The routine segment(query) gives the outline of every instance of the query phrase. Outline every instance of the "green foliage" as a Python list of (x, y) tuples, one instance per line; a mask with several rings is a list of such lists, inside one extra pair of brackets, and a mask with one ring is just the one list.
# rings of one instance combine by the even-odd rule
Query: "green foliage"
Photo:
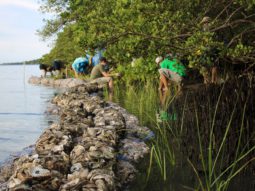
[(191, 68), (196, 68), (200, 69), (202, 67), (208, 67), (212, 66), (215, 61), (215, 57), (219, 57), (220, 53), (217, 51), (216, 53), (216, 50), (220, 50), (222, 53), (224, 49), (223, 43), (215, 41), (214, 38), (214, 33), (208, 32), (198, 32), (193, 35), (187, 39), (185, 46), (186, 46), (186, 50), (188, 50), (188, 54), (189, 66)]
[[(246, 47), (254, 47), (255, 36), (254, 35), (254, 27), (255, 17), (253, 14), (255, 9), (253, 0), (246, 1), (242, 0), (198, 0), (192, 1), (188, 0), (176, 1), (152, 0), (99, 0), (95, 1), (87, 0), (42, 0), (42, 11), (54, 13), (55, 17), (46, 21), (45, 26), (40, 32), (41, 36), (46, 39), (57, 34), (57, 39), (50, 54), (44, 57), (46, 62), (50, 62), (52, 58), (60, 57), (69, 63), (78, 56), (82, 56), (85, 50), (93, 48), (106, 48), (106, 56), (115, 63), (127, 63), (131, 62), (131, 58), (137, 58), (141, 57), (152, 60), (158, 55), (164, 55), (169, 52), (176, 53), (182, 56), (189, 56), (190, 67), (200, 68), (204, 65), (211, 65), (210, 57), (208, 54), (212, 48), (219, 48), (222, 57), (226, 58), (230, 57), (231, 62), (243, 60), (245, 62), (255, 60), (254, 50), (234, 50), (240, 53), (233, 53), (233, 49), (241, 49), (237, 44), (242, 44)], [(201, 21), (204, 16), (210, 16), (210, 24), (208, 28), (208, 32), (203, 32)], [(196, 54), (197, 50), (201, 52), (201, 58)]]
[(235, 47), (231, 48), (228, 52), (227, 55), (232, 58), (241, 58), (246, 56), (252, 53), (253, 50), (254, 52), (254, 47), (250, 46), (247, 46), (242, 43), (238, 43)]
[(42, 59), (42, 62), (51, 65), (54, 59), (55, 60), (56, 59), (65, 61), (66, 64), (71, 64), (75, 58), (83, 55), (84, 53), (85, 55), (85, 50), (84, 50), (80, 47), (78, 43), (79, 39), (76, 39), (78, 31), (72, 27), (68, 28), (65, 28), (63, 32), (58, 33), (57, 37), (58, 37), (55, 43), (55, 45), (49, 54), (44, 55)]
[(152, 81), (157, 79), (157, 68), (156, 64), (152, 61), (148, 59), (149, 60), (145, 60), (144, 58), (139, 58), (135, 60), (132, 63), (124, 65), (119, 64), (116, 70), (120, 73), (122, 74), (122, 80), (129, 84), (140, 82), (144, 83)]

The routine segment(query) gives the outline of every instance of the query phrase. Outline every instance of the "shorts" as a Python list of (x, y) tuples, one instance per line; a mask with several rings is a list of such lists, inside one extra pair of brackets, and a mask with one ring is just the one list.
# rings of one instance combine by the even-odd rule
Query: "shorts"
[(161, 68), (160, 70), (159, 68), (159, 73), (163, 75), (170, 80), (175, 82), (179, 84), (181, 84), (183, 80), (183, 77), (178, 74), (177, 73), (170, 70), (169, 69)]
[(110, 77), (101, 77), (99, 78), (93, 79), (89, 82), (94, 83), (103, 84), (108, 83), (113, 79)]

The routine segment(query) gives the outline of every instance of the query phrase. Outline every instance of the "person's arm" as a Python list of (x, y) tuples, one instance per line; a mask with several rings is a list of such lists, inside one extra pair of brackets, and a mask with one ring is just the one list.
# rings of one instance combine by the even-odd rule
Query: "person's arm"
[(102, 75), (105, 77), (109, 77), (120, 76), (120, 74), (118, 73), (111, 74), (106, 72), (102, 72)]
[(89, 66), (92, 66), (92, 60), (93, 56), (90, 56), (89, 61)]
[(109, 74), (111, 73), (107, 72), (102, 68), (100, 68), (100, 70), (101, 74), (105, 77), (110, 77), (119, 76), (119, 73)]
[(109, 73), (105, 72), (101, 72), (104, 77), (110, 77)]

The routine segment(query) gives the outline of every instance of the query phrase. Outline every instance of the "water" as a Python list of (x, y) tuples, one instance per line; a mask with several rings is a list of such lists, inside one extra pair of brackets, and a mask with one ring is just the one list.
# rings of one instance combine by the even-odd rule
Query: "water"
[[(204, 173), (208, 173), (207, 169), (203, 169), (201, 158), (200, 145), (198, 141), (200, 136), (202, 150), (206, 161), (209, 154), (208, 145), (210, 129), (214, 123), (213, 153), (213, 160), (219, 151), (220, 144), (223, 148), (219, 154), (220, 159), (216, 164), (214, 171), (215, 177), (219, 177), (222, 172), (235, 161), (235, 156), (241, 157), (243, 153), (247, 152), (250, 148), (254, 150), (242, 160), (233, 170), (235, 173), (245, 162), (251, 161), (242, 172), (233, 178), (229, 186), (225, 191), (254, 191), (255, 177), (253, 173), (255, 164), (254, 160), (255, 146), (254, 142), (255, 108), (254, 85), (251, 89), (247, 85), (247, 79), (242, 84), (240, 79), (236, 82), (226, 83), (223, 90), (223, 86), (212, 86), (190, 87), (173, 98), (174, 91), (161, 95), (157, 90), (157, 85), (152, 84), (144, 86), (127, 86), (119, 85), (115, 86), (113, 101), (118, 103), (132, 113), (138, 116), (140, 123), (149, 127), (155, 134), (155, 138), (147, 144), (152, 144), (163, 153), (170, 154), (174, 154), (173, 159), (170, 155), (166, 157), (166, 179), (164, 182), (160, 167), (156, 162), (154, 157), (148, 180), (147, 175), (149, 164), (149, 156), (138, 165), (139, 172), (135, 181), (129, 188), (128, 191), (149, 190), (153, 191), (164, 190), (179, 191), (195, 189), (199, 187), (198, 179), (193, 169), (187, 159), (192, 162), (202, 182), (205, 186), (205, 178)], [(226, 141), (222, 141), (229, 123), (232, 122), (226, 137)], [(214, 122), (213, 120), (219, 95), (221, 95)], [(229, 177), (227, 173), (221, 178), (222, 182)], [(163, 111), (173, 117), (161, 116)], [(158, 122), (158, 114), (163, 122)], [(240, 146), (238, 150), (237, 143), (240, 139)], [(200, 130), (199, 136), (197, 131), (198, 125)], [(211, 190), (217, 190), (214, 185)], [(165, 155), (159, 154), (161, 158)], [(168, 148), (173, 151), (168, 152)], [(162, 139), (166, 136), (166, 140)]]
[(40, 75), (40, 71), (38, 65), (9, 65), (1, 66), (0, 64), (0, 162), (2, 162), (9, 156), (14, 153), (19, 151), (28, 146), (35, 143), (37, 139), (45, 128), (49, 126), (49, 124), (52, 120), (56, 120), (56, 117), (50, 116), (45, 114), (45, 110), (49, 104), (49, 101), (58, 90), (52, 88), (40, 86), (35, 86), (28, 84), (29, 77), (33, 75), (38, 76)]

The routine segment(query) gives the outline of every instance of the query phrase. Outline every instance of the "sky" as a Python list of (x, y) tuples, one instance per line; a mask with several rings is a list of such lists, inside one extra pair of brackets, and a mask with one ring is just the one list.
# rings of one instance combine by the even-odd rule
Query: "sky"
[(39, 8), (38, 0), (0, 0), (0, 63), (19, 62), (31, 60), (39, 58), (50, 51), (50, 47), (47, 45), (51, 43), (42, 41), (40, 37), (35, 32), (43, 27), (43, 20), (47, 15), (40, 13)]

